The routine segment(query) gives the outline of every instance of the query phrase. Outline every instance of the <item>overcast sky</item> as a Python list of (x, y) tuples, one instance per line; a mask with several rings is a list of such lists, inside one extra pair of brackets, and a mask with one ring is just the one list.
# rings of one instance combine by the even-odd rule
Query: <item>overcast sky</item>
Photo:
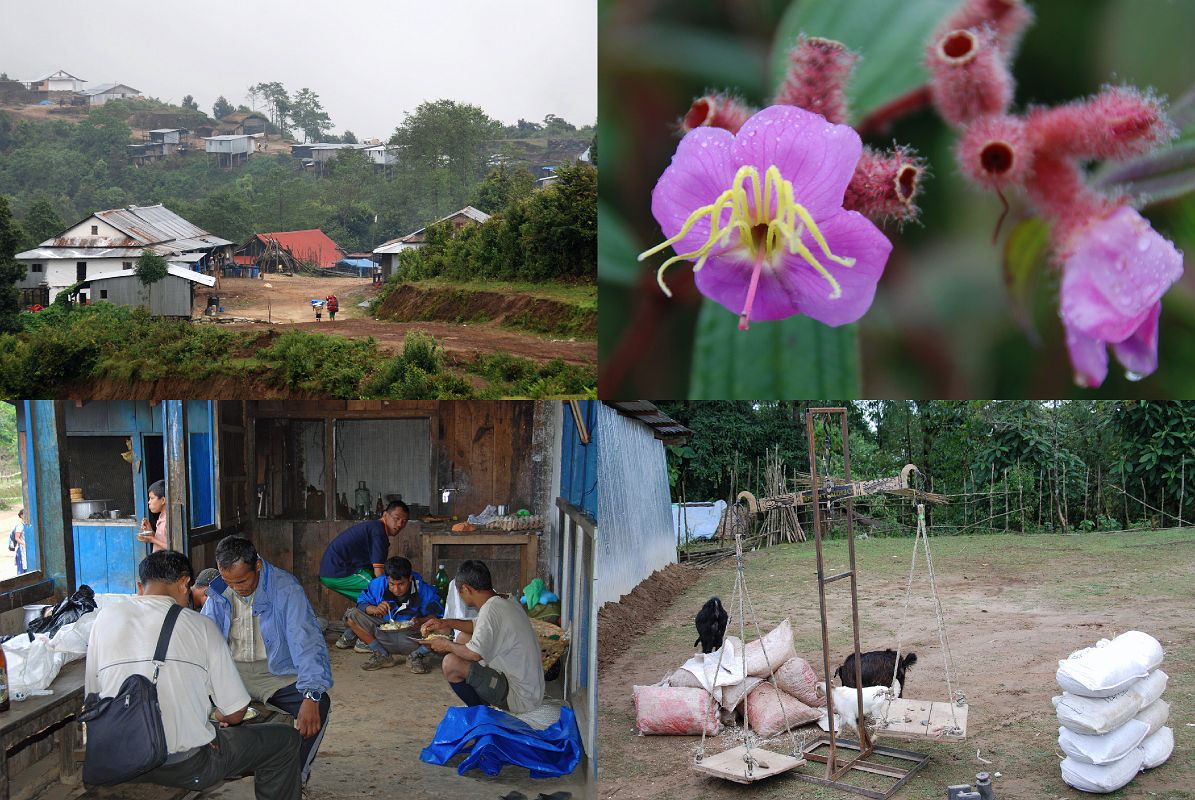
[(31, 80), (60, 69), (92, 83), (123, 82), (147, 95), (176, 103), (190, 93), (207, 114), (221, 93), (235, 105), (248, 102), (246, 87), (262, 81), (279, 81), (291, 92), (307, 86), (319, 95), (338, 133), (348, 127), (360, 138), (386, 138), (421, 101), (445, 98), (478, 105), (492, 117), (510, 125), (521, 118), (540, 122), (549, 112), (580, 126), (597, 121), (596, 0), (386, 0), (344, 4), (322, 0), (204, 0), (194, 3), (147, 3), (142, 0), (62, 0), (20, 3), (0, 0), (0, 70), (18, 80)]

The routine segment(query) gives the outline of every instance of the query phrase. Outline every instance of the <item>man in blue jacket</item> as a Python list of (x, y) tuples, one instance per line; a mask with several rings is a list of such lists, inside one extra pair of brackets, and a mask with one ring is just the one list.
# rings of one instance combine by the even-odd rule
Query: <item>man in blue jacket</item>
[[(431, 652), (416, 641), (423, 622), (442, 616), (443, 608), (436, 588), (425, 582), (420, 574), (413, 571), (410, 560), (397, 556), (388, 559), (384, 566), (384, 575), (374, 579), (358, 597), (357, 605), (346, 612), (343, 618), (347, 628), (335, 645), (342, 650), (353, 646), (357, 652), (372, 653), (370, 658), (361, 668), (370, 671), (398, 665), (404, 656), (408, 657), (411, 671), (416, 674), (426, 674), (429, 670), (427, 662)], [(380, 625), (389, 622), (407, 622), (410, 626), (403, 630), (385, 630)]]
[(409, 507), (401, 501), (391, 501), (379, 519), (365, 520), (349, 527), (336, 537), (326, 548), (320, 563), (320, 580), (322, 584), (352, 600), (356, 599), (374, 578), (381, 577), (390, 546), (390, 540), (404, 528), (409, 519)]
[(300, 752), (301, 778), (305, 785), (326, 726), (331, 704), (327, 691), (332, 685), (331, 667), (326, 642), (304, 590), (293, 575), (262, 560), (251, 541), (239, 536), (227, 536), (218, 543), (215, 556), (220, 576), (211, 581), (202, 613), (212, 619), (227, 640), (238, 671), (250, 696), (291, 714), (302, 737)]

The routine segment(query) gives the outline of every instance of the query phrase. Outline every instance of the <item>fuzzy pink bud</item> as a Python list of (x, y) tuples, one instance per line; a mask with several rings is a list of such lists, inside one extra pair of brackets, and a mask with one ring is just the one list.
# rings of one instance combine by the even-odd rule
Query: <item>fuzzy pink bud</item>
[(1056, 257), (1061, 264), (1068, 257), (1071, 240), (1075, 233), (1087, 227), (1091, 220), (1108, 216), (1118, 205), (1117, 201), (1101, 195), (1086, 184), (1082, 170), (1075, 160), (1056, 156), (1048, 153), (1038, 152), (1034, 157), (1032, 169), (1026, 177), (1024, 185), (1029, 199), (1038, 210), (1054, 222), (1051, 232)]
[(1173, 137), (1174, 131), (1157, 98), (1128, 87), (1109, 87), (1091, 99), (1053, 108), (1034, 111), (1029, 118), (1029, 131), (1038, 148), (1052, 154), (1082, 158), (1119, 160), (1146, 153)]
[(1006, 115), (993, 115), (980, 118), (966, 129), (958, 141), (956, 156), (963, 173), (971, 180), (983, 187), (995, 189), (1021, 183), (1024, 179), (1030, 166), (1031, 156), (1024, 120)]
[(858, 56), (838, 41), (801, 35), (789, 55), (789, 70), (775, 98), (775, 104), (796, 106), (821, 115), (829, 122), (837, 124), (845, 120), (848, 112), (845, 88)]
[(966, 0), (954, 14), (947, 18), (940, 30), (943, 34), (952, 30), (965, 29), (980, 29), (986, 26), (991, 28), (995, 34), (996, 44), (1007, 59), (1015, 50), (1021, 36), (1033, 20), (1033, 13), (1023, 0)]
[(684, 116), (681, 123), (682, 132), (686, 133), (700, 127), (711, 127), (722, 128), (736, 134), (742, 126), (756, 111), (739, 99), (731, 95), (720, 93), (711, 93), (694, 100), (689, 110)]
[(909, 149), (899, 147), (890, 152), (881, 152), (865, 147), (844, 196), (843, 207), (860, 213), (876, 222), (892, 220), (902, 223), (915, 220), (920, 211), (915, 203), (924, 171), (924, 164)]
[(927, 62), (931, 75), (930, 86), (932, 99), (942, 117), (953, 126), (960, 127), (981, 116), (1005, 113), (1011, 101), (1013, 86), (1012, 77), (998, 49), (991, 29), (958, 29), (949, 32), (932, 43), (927, 54)]

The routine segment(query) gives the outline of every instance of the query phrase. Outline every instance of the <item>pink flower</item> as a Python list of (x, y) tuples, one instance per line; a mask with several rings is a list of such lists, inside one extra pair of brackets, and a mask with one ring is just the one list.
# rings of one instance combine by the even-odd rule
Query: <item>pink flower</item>
[(652, 212), (668, 239), (640, 255), (640, 261), (670, 246), (677, 252), (660, 266), (657, 279), (666, 295), (671, 295), (663, 281), (664, 270), (680, 260), (694, 261), (695, 283), (701, 292), (740, 316), (739, 328), (745, 330), (750, 319), (775, 320), (802, 313), (833, 327), (858, 320), (869, 308), (892, 246), (877, 227), (857, 212), (842, 210), (843, 197), (862, 152), (861, 139), (851, 127), (829, 124), (823, 117), (792, 106), (770, 106), (751, 117), (736, 134), (704, 126), (684, 136), (671, 163), (652, 192)]
[(1152, 373), (1157, 367), (1158, 318), (1163, 294), (1183, 273), (1182, 254), (1167, 240), (1153, 230), (1135, 210), (1122, 206), (1106, 217), (1079, 231), (1072, 239), (1064, 263), (1061, 290), (1061, 316), (1066, 329), (1068, 347), (1077, 385), (1092, 387), (1101, 385), (1107, 374), (1106, 344), (1111, 344), (1117, 357), (1134, 380)]

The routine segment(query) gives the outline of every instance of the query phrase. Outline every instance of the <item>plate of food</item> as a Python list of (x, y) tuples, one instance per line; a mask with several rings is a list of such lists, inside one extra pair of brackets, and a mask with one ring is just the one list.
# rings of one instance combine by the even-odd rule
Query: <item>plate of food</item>
[(442, 633), (430, 633), (420, 639), (421, 642), (425, 642), (437, 639), (451, 641), (453, 637)]
[[(249, 706), (241, 722), (248, 722), (258, 717), (259, 713), (256, 708)], [(217, 711), (214, 707), (209, 716), (210, 721), (214, 723), (218, 722), (216, 715)]]
[(412, 622), (409, 620), (393, 620), (388, 622), (382, 623), (379, 627), (380, 630), (395, 631), (409, 630), (412, 626)]

